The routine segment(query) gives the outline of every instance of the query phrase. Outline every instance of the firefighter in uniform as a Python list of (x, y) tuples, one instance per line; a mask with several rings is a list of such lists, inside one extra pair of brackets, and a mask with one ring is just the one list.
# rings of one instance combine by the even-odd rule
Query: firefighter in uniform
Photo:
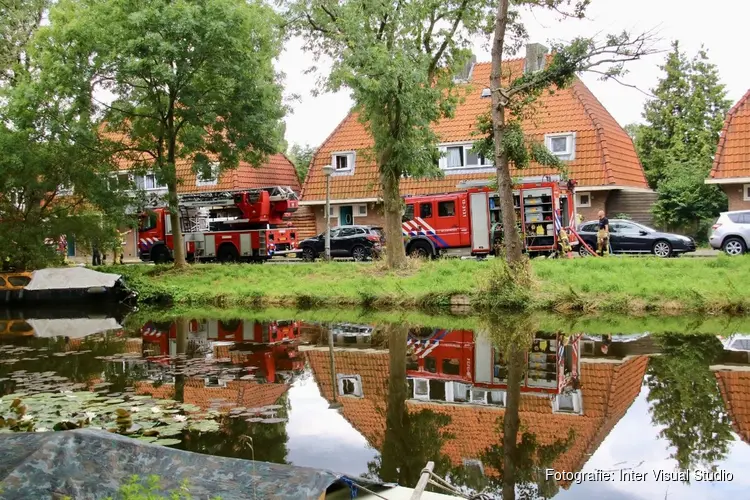
[(564, 257), (571, 258), (572, 248), (570, 244), (568, 235), (565, 229), (561, 228), (558, 234), (558, 245), (559, 257), (563, 258)]
[(597, 253), (601, 256), (607, 255), (609, 252), (609, 243), (610, 245), (609, 237), (609, 223), (608, 219), (603, 211), (599, 211), (598, 216), (599, 220), (598, 224), (597, 243)]

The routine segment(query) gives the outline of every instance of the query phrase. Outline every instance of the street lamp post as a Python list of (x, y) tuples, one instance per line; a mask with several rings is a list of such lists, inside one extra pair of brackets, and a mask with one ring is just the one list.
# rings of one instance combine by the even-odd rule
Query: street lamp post
[(330, 180), (331, 176), (334, 171), (334, 167), (330, 165), (327, 165), (321, 168), (326, 178), (326, 203), (325, 207), (326, 213), (325, 219), (326, 219), (325, 248), (325, 261), (331, 261), (330, 240)]

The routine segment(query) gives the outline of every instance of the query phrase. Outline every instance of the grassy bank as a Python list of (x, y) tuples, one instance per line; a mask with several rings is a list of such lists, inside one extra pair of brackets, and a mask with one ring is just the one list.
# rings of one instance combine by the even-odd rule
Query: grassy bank
[[(179, 273), (167, 267), (139, 266), (113, 266), (108, 271), (121, 273), (139, 293), (143, 303), (168, 303), (198, 306), (240, 307), (244, 306), (345, 307), (447, 309), (456, 304), (467, 302), (476, 305), (482, 302), (487, 277), (494, 261), (439, 260), (432, 262), (412, 262), (407, 270), (388, 272), (380, 264), (360, 265), (345, 262), (285, 265), (197, 265)], [(533, 260), (532, 265), (536, 285), (531, 292), (531, 309), (561, 312), (670, 313), (745, 313), (750, 311), (750, 258), (721, 257), (708, 259), (689, 259), (623, 258), (559, 260)]]

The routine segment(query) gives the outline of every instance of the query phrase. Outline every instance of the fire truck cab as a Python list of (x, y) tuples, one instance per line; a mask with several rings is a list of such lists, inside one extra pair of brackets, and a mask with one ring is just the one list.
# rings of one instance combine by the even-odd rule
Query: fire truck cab
[[(489, 181), (468, 181), (459, 183), (458, 188), (463, 190), (442, 194), (404, 197), (405, 209), (402, 218), (402, 227), (407, 253), (416, 256), (476, 256), (481, 257), (497, 252), (502, 241), (502, 219), (499, 196), (488, 187)], [(517, 184), (514, 193), (514, 205), (517, 223), (523, 236), (524, 248), (530, 254), (552, 253), (557, 249), (560, 229), (565, 229), (575, 225), (574, 181), (564, 182), (550, 176), (535, 178), (528, 178)], [(572, 234), (569, 238), (571, 246), (576, 246), (578, 242)]]
[[(203, 192), (181, 195), (179, 199), (181, 228), (187, 256), (192, 260), (216, 260), (223, 262), (246, 260), (260, 262), (271, 258), (275, 254), (296, 252), (296, 231), (284, 220), (298, 208), (298, 198), (290, 187), (275, 186), (242, 191)], [(172, 259), (173, 237), (170, 213), (166, 207), (158, 207), (141, 214), (139, 226), (139, 255), (141, 260), (162, 263)]]

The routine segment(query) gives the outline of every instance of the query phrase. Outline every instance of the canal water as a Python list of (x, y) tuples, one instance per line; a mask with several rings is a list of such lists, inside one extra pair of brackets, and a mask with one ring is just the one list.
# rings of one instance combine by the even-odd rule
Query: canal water
[(515, 318), (375, 319), (349, 314), (294, 313), (253, 312), (252, 319), (181, 318), (167, 321), (168, 313), (130, 315), (59, 315), (28, 312), (7, 312), (0, 319), (0, 432), (47, 431), (87, 427), (103, 428), (149, 442), (202, 453), (321, 468), (414, 487), (425, 464), (433, 460), (436, 472), (466, 493), (484, 492), (491, 498), (531, 498), (582, 499), (747, 498), (750, 484), (750, 337), (741, 333), (743, 327), (722, 325), (671, 331), (662, 320), (597, 321), (589, 324), (556, 319)]

